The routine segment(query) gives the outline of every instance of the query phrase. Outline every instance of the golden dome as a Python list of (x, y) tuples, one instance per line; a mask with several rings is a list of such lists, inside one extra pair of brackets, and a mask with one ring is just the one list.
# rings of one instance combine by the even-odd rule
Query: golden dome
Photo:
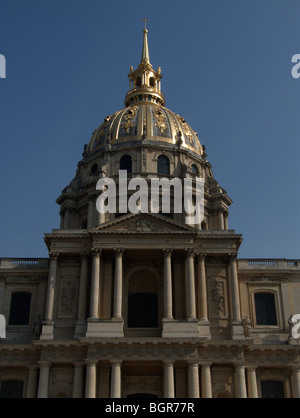
[(130, 88), (125, 98), (125, 108), (105, 118), (103, 123), (94, 131), (91, 139), (86, 149), (86, 154), (90, 155), (103, 148), (135, 141), (136, 145), (141, 141), (153, 142), (158, 146), (158, 141), (162, 143), (168, 143), (189, 149), (201, 155), (203, 154), (203, 149), (197, 136), (196, 132), (192, 130), (183, 117), (178, 115), (165, 107), (165, 98), (161, 91), (161, 80), (162, 76), (160, 66), (156, 72), (150, 63), (147, 35), (148, 31), (145, 27), (144, 34), (141, 62), (135, 71), (131, 65), (129, 74)]
[(182, 147), (187, 148), (201, 155), (202, 155), (202, 148), (196, 132), (192, 130), (183, 117), (181, 117), (165, 107), (149, 102), (143, 102), (126, 107), (111, 116), (107, 116), (99, 128), (95, 130), (87, 148), (87, 153), (91, 154), (99, 149), (116, 144), (123, 144), (134, 141), (135, 142), (144, 141), (157, 143), (157, 141), (178, 145)]

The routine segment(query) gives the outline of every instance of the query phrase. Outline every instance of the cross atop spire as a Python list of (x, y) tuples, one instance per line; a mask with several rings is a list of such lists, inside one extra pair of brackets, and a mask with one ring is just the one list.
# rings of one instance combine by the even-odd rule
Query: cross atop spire
[(147, 22), (149, 22), (151, 21), (146, 18), (142, 19), (143, 22), (144, 20), (145, 26), (144, 30), (147, 30), (146, 25)]

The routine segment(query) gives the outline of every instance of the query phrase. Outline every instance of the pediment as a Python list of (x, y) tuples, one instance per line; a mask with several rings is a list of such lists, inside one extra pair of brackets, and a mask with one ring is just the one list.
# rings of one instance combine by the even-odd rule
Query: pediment
[(145, 214), (140, 213), (136, 214), (131, 214), (125, 215), (110, 222), (107, 222), (89, 231), (91, 233), (104, 233), (108, 232), (115, 233), (155, 233), (159, 234), (166, 233), (190, 233), (194, 234), (198, 231), (187, 225), (185, 225), (159, 214)]

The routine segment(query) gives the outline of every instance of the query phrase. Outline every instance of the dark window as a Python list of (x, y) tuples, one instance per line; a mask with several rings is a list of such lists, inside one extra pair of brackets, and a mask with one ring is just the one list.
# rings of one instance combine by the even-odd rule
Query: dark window
[(98, 173), (98, 164), (94, 164), (91, 169), (91, 175), (97, 175)]
[(87, 220), (83, 220), (81, 224), (81, 229), (87, 229)]
[(2, 381), (1, 384), (0, 394), (0, 398), (22, 398), (23, 392), (23, 381), (10, 380), (8, 381)]
[(255, 293), (255, 300), (256, 322), (257, 325), (277, 325), (276, 312), (275, 306), (274, 295), (270, 293)]
[(192, 165), (191, 167), (192, 173), (194, 176), (198, 176), (199, 174), (199, 173), (198, 169), (196, 165)]
[(137, 87), (141, 87), (141, 77), (137, 77), (136, 81), (136, 85)]
[(132, 159), (129, 155), (125, 155), (121, 158), (120, 163), (120, 170), (127, 170), (127, 173), (132, 173)]
[(151, 87), (155, 87), (155, 81), (153, 77), (151, 77), (150, 80), (150, 85)]
[(31, 294), (26, 292), (18, 292), (12, 294), (10, 310), (9, 323), (11, 325), (29, 325), (29, 319), (31, 299)]
[(136, 293), (129, 296), (128, 301), (128, 328), (158, 328), (158, 299), (157, 295), (149, 293)]
[(157, 172), (160, 174), (170, 174), (170, 166), (168, 157), (162, 155), (158, 157), (157, 164)]
[(284, 389), (283, 382), (279, 381), (262, 381), (261, 384), (262, 398), (284, 398)]

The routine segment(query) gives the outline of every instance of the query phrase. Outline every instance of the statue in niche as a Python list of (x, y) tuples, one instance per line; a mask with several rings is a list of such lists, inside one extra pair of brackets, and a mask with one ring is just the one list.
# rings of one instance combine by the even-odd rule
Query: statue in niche
[(246, 338), (250, 338), (252, 335), (252, 329), (251, 325), (250, 320), (247, 315), (242, 320), (244, 331), (245, 336)]
[(225, 316), (225, 298), (223, 288), (223, 283), (219, 282), (216, 282), (215, 286), (213, 288), (211, 293), (213, 304), (213, 309), (214, 313), (218, 316)]

